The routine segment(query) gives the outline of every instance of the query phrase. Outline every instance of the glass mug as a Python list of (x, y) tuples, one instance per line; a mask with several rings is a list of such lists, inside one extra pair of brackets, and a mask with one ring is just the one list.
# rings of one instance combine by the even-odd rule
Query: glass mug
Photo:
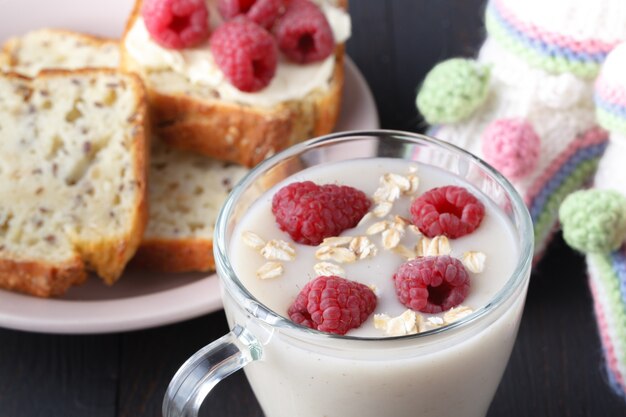
[[(506, 366), (513, 346), (523, 309), (529, 279), (533, 249), (533, 237), (531, 220), (523, 201), (508, 181), (492, 168), (474, 156), (450, 144), (418, 134), (392, 131), (365, 131), (333, 134), (296, 145), (268, 159), (252, 170), (235, 188), (222, 208), (216, 224), (214, 253), (222, 290), (222, 299), (231, 332), (200, 350), (184, 363), (170, 383), (163, 404), (164, 417), (195, 416), (204, 398), (221, 379), (243, 368), (266, 417), (378, 417), (386, 415), (396, 417), (447, 416), (481, 417), (486, 414)], [(301, 170), (322, 163), (376, 156), (413, 160), (443, 168), (480, 190), (500, 208), (510, 220), (520, 243), (516, 267), (504, 286), (489, 303), (466, 317), (448, 326), (409, 336), (378, 338), (364, 338), (327, 334), (298, 325), (270, 310), (249, 293), (237, 277), (228, 256), (234, 226), (259, 196), (279, 182)]]

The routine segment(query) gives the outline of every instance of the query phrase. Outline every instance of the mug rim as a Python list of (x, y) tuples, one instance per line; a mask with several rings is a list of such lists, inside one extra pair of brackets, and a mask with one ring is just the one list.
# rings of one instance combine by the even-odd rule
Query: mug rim
[[(426, 338), (432, 335), (453, 333), (455, 329), (463, 329), (487, 316), (510, 299), (529, 278), (534, 248), (534, 235), (531, 217), (522, 198), (510, 182), (492, 166), (476, 156), (457, 146), (427, 135), (396, 130), (380, 129), (378, 130), (361, 130), (345, 131), (322, 136), (299, 143), (284, 150), (263, 161), (248, 172), (236, 185), (228, 196), (217, 217), (214, 235), (214, 256), (219, 278), (228, 291), (235, 292), (237, 296), (251, 303), (255, 307), (249, 308), (234, 297), (237, 303), (256, 318), (274, 327), (286, 328), (324, 339), (336, 339), (366, 342), (419, 339)], [(364, 337), (327, 333), (297, 324), (266, 306), (247, 290), (235, 273), (227, 253), (226, 243), (228, 223), (236, 205), (244, 191), (264, 173), (284, 160), (302, 153), (308, 149), (328, 142), (347, 143), (352, 140), (361, 140), (365, 137), (375, 138), (384, 136), (388, 138), (399, 137), (417, 144), (425, 142), (438, 147), (449, 153), (459, 155), (472, 161), (485, 171), (501, 186), (512, 203), (512, 210), (519, 221), (518, 229), (521, 240), (519, 257), (515, 268), (501, 289), (484, 305), (467, 316), (448, 325), (415, 334), (399, 336)]]

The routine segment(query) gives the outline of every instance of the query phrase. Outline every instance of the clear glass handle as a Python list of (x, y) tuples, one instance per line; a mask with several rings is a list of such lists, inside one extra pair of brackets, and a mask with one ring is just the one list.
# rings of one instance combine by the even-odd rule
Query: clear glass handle
[(164, 417), (195, 417), (204, 399), (217, 383), (252, 361), (260, 359), (262, 354), (261, 345), (251, 333), (240, 325), (236, 325), (229, 333), (198, 351), (184, 363), (174, 376), (168, 387), (164, 400), (162, 410)]

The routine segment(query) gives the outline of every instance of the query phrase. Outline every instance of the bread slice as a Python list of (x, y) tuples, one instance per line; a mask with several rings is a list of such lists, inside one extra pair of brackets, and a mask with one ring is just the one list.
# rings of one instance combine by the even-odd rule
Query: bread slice
[(213, 270), (215, 266), (212, 249), (213, 235), (216, 218), (230, 190), (249, 171), (243, 167), (172, 148), (153, 138), (149, 176), (150, 180), (149, 187), (149, 223), (142, 243), (132, 263), (142, 268), (167, 272), (204, 271)]
[(44, 28), (27, 33), (22, 36), (11, 38), (4, 43), (0, 57), (0, 69), (6, 72), (15, 72), (26, 76), (33, 77), (43, 69), (77, 69), (90, 67), (95, 68), (117, 68), (119, 64), (119, 49), (117, 41), (65, 30)]
[[(214, 269), (212, 242), (214, 224), (219, 210), (231, 187), (246, 173), (247, 169), (183, 151), (172, 149), (156, 138), (153, 142), (149, 176), (149, 221), (144, 237), (132, 263), (140, 268), (166, 272), (205, 271)], [(116, 43), (73, 32), (44, 29), (27, 34), (24, 38), (12, 38), (4, 49), (8, 51), (19, 51), (19, 56), (35, 57), (40, 52), (44, 41), (49, 45), (66, 45), (65, 49), (49, 48), (40, 61), (36, 59), (21, 60), (21, 73), (33, 74), (42, 70), (42, 63), (55, 62), (64, 65), (70, 62), (75, 66), (87, 65), (94, 62), (117, 65), (117, 57), (109, 56), (105, 62), (96, 61), (98, 54), (107, 45)], [(62, 54), (65, 58), (53, 55)]]
[[(172, 146), (197, 152), (208, 156), (252, 167), (268, 156), (299, 141), (332, 132), (338, 118), (344, 81), (344, 46), (336, 46), (334, 70), (328, 88), (317, 89), (296, 100), (286, 101), (272, 107), (259, 107), (221, 100), (214, 90), (191, 83), (183, 74), (169, 70), (149, 71), (138, 63), (124, 46), (126, 37), (140, 15), (141, 0), (136, 0), (134, 9), (128, 21), (120, 47), (122, 68), (140, 74), (147, 88), (152, 118), (156, 133), (167, 143)], [(347, 1), (341, 0), (335, 3), (345, 7)]]
[(87, 69), (78, 71), (44, 70), (33, 80), (12, 73), (0, 74), (0, 287), (45, 297), (62, 294), (67, 288), (84, 280), (87, 270), (93, 270), (109, 284), (115, 282), (140, 243), (147, 217), (146, 196), (146, 162), (147, 112), (142, 81), (134, 75), (108, 69)]

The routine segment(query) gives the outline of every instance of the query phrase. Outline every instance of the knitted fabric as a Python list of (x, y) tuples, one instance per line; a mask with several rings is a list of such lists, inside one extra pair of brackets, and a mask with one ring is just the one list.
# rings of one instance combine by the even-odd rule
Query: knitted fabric
[(417, 106), (425, 110), (423, 116), (430, 123), (452, 123), (463, 119), (470, 115), (485, 99), (488, 89), (489, 71), (472, 60), (456, 58), (445, 61), (435, 66), (424, 80), (421, 92), (417, 98)]
[(610, 55), (601, 73), (596, 82), (594, 98), (596, 106), (596, 112), (598, 123), (606, 129), (610, 130), (619, 134), (626, 135), (626, 79), (625, 75), (626, 67), (626, 44), (622, 44), (615, 49)]
[(561, 211), (565, 239), (576, 248), (587, 253), (589, 281), (594, 303), (594, 309), (604, 353), (609, 382), (616, 392), (626, 397), (626, 225), (626, 169), (624, 165), (626, 158), (626, 136), (623, 128), (626, 115), (617, 110), (624, 102), (625, 95), (621, 94), (626, 88), (626, 46), (620, 45), (607, 58), (597, 82), (595, 94), (599, 122), (610, 131), (610, 143), (599, 165), (594, 181), (595, 190), (581, 191), (579, 196), (569, 196)]
[[(433, 126), (429, 133), (480, 156), (502, 170), (522, 196), (534, 222), (535, 262), (544, 251), (546, 244), (557, 228), (559, 208), (567, 196), (591, 183), (595, 172), (595, 186), (602, 190), (613, 190), (599, 200), (574, 197), (562, 212), (566, 239), (575, 246), (587, 251), (590, 280), (597, 319), (612, 387), (626, 396), (626, 242), (626, 209), (622, 205), (625, 200), (616, 196), (615, 191), (626, 197), (626, 51), (616, 45), (626, 40), (626, 0), (489, 0), (485, 17), (488, 35), (476, 60), (478, 67), (489, 68), (490, 74), (487, 94), (466, 118)], [(429, 111), (418, 99), (418, 107), (424, 115)], [(607, 131), (601, 127), (611, 130), (611, 143)], [(532, 155), (528, 161), (524, 154)]]
[(626, 397), (626, 253), (625, 248), (615, 252), (607, 254), (595, 254), (586, 256), (589, 273), (589, 282), (594, 304), (594, 308), (604, 354), (609, 383), (616, 393)]
[(568, 196), (560, 207), (559, 216), (562, 223), (568, 226), (563, 228), (563, 235), (566, 242), (575, 249), (588, 253), (607, 253), (618, 249), (626, 236), (626, 198), (618, 192), (613, 190), (603, 190), (595, 189), (593, 190), (579, 191)]
[(626, 14), (626, 6), (619, 0), (588, 1), (582, 0), (526, 0), (493, 0), (487, 5), (485, 22), (489, 35), (505, 47), (520, 56), (530, 64), (552, 73), (571, 73), (584, 78), (594, 78), (607, 55), (621, 40), (625, 39), (626, 31), (623, 27), (623, 18)]
[[(528, 205), (534, 224), (536, 258), (543, 252), (550, 237), (558, 225), (558, 208), (567, 195), (589, 184), (608, 143), (608, 133), (597, 125), (595, 103), (602, 97), (606, 101), (617, 96), (624, 99), (610, 101), (611, 111), (605, 119), (611, 119), (613, 127), (621, 122), (626, 134), (626, 88), (606, 95), (594, 94), (594, 82), (601, 64), (621, 39), (626, 40), (626, 2), (619, 0), (488, 0), (485, 17), (488, 35), (476, 59), (477, 67), (490, 68), (487, 95), (468, 117), (451, 122), (437, 124), (428, 131), (432, 135), (466, 149), (484, 159), (502, 172), (513, 184)], [(517, 127), (509, 124), (509, 134), (502, 133), (509, 120), (523, 121), (524, 131), (536, 133), (538, 141), (532, 136), (520, 135)], [(418, 108), (422, 114), (428, 114), (430, 109), (418, 99)]]
[(496, 169), (509, 178), (523, 178), (534, 170), (540, 155), (540, 139), (531, 124), (522, 119), (516, 118), (500, 119), (494, 121), (485, 129), (482, 139), (482, 151), (484, 156)]

